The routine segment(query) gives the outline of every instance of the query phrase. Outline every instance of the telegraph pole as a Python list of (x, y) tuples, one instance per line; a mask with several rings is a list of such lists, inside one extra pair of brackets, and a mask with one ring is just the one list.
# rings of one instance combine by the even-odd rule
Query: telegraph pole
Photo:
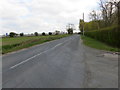
[(84, 12), (83, 14), (83, 37), (84, 35)]

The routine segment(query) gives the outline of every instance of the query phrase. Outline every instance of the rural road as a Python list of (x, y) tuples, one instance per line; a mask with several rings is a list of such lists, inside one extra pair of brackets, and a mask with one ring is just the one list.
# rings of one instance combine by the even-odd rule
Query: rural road
[(79, 35), (73, 35), (68, 37), (67, 37), (57, 40), (52, 41), (26, 49), (21, 50), (16, 52), (3, 55), (2, 60), (2, 65), (3, 74), (2, 87), (5, 88), (117, 88), (118, 86), (118, 60), (116, 56), (111, 57), (103, 55), (107, 52), (90, 48), (83, 45)]

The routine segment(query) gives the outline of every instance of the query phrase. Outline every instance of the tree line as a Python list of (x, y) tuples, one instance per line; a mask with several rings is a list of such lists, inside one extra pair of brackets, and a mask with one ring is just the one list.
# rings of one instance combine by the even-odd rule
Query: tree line
[(100, 10), (98, 11), (94, 11), (96, 10), (91, 11), (89, 15), (90, 21), (88, 22), (84, 22), (83, 19), (80, 19), (79, 24), (79, 28), (81, 31), (82, 33), (83, 31), (83, 27), (84, 25), (84, 29), (85, 31), (100, 30), (101, 28), (110, 27), (108, 26), (113, 26), (120, 25), (120, 1), (116, 0), (108, 0), (110, 1), (104, 0), (99, 0), (99, 4)]
[(110, 1), (104, 0), (99, 0), (99, 4), (100, 10), (99, 12), (94, 10), (92, 12), (91, 11), (89, 15), (90, 17), (90, 21), (88, 22), (84, 22), (83, 19), (80, 19), (79, 26), (80, 29), (83, 34), (83, 28), (85, 31), (85, 35), (98, 40), (103, 42), (109, 45), (120, 48), (119, 42), (120, 40), (120, 25), (119, 27), (120, 23), (120, 1), (116, 0), (108, 0)]
[[(22, 36), (20, 37), (25, 36), (25, 34), (23, 33), (18, 34), (14, 32), (10, 32), (9, 35), (6, 36), (13, 37)], [(35, 33), (30, 35), (32, 36), (37, 36), (41, 35), (37, 32), (33, 32)], [(44, 32), (40, 34), (44, 36), (48, 34)], [(48, 35), (52, 35), (54, 33), (50, 32), (49, 31)], [(56, 31), (55, 35), (58, 35), (59, 33), (59, 31)]]
[[(66, 34), (66, 32), (63, 32), (62, 33), (58, 30), (54, 31), (56, 32), (50, 32), (46, 33), (44, 32), (40, 34), (41, 33), (35, 32), (34, 33), (34, 34), (29, 35), (31, 36), (37, 36), (41, 35), (45, 36), (46, 35), (53, 35)], [(66, 30), (68, 33), (69, 34), (73, 34), (73, 32), (75, 29), (75, 28), (74, 24), (69, 24), (66, 26)], [(18, 34), (14, 32), (10, 32), (9, 35), (6, 33), (6, 36), (13, 37), (21, 36), (21, 37), (26, 35), (23, 33)]]

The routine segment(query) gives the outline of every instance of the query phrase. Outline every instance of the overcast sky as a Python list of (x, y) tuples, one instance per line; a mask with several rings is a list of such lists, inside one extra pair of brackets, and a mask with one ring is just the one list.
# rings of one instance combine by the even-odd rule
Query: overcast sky
[(92, 10), (96, 10), (98, 5), (98, 0), (0, 0), (0, 34), (4, 34), (13, 31), (17, 33), (23, 32), (24, 33), (29, 33), (40, 32), (38, 33), (45, 32), (54, 31), (56, 30), (65, 31), (66, 25), (69, 23), (71, 23), (75, 25), (76, 29), (78, 29), (79, 19), (82, 18), (82, 14), (84, 11), (85, 15), (85, 21), (88, 21), (89, 19), (89, 15), (88, 15)]

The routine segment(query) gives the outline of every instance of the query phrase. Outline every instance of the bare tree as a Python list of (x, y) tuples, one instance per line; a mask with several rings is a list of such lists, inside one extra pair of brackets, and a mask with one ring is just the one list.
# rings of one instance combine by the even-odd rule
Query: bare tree
[(95, 10), (92, 11), (92, 13), (91, 11), (89, 15), (91, 20), (94, 21), (92, 20), (97, 20), (97, 15)]
[(118, 25), (120, 25), (120, 1), (116, 0), (113, 2), (112, 2), (114, 6), (115, 4), (115, 6), (117, 10), (116, 9), (117, 13), (117, 15), (118, 19), (117, 17), (118, 21)]
[(99, 23), (100, 25), (100, 21), (101, 17), (100, 13), (97, 13), (94, 9), (92, 12), (91, 11), (89, 15), (91, 20), (97, 23), (98, 31), (100, 27)]
[(108, 0), (110, 1), (103, 0), (105, 1), (101, 0), (100, 1), (100, 3), (99, 4), (101, 8), (102, 14), (103, 19), (107, 25), (108, 25), (112, 23), (114, 19), (113, 20), (113, 15), (116, 15), (114, 14), (116, 10), (117, 12), (118, 10), (117, 14), (118, 13), (117, 17), (120, 18), (119, 16), (119, 10), (120, 12), (119, 7), (120, 7), (119, 4), (120, 0), (118, 3), (118, 0)]

